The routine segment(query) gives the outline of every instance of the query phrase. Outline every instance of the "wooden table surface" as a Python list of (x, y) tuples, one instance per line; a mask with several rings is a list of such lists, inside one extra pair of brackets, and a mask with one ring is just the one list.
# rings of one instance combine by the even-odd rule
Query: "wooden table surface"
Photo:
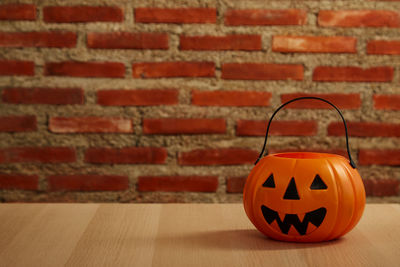
[(267, 239), (254, 228), (247, 218), (241, 204), (0, 204), (0, 266), (167, 266), (328, 266), (400, 266), (400, 204), (368, 204), (363, 217), (354, 230), (339, 240), (313, 244), (301, 244), (280, 242)]

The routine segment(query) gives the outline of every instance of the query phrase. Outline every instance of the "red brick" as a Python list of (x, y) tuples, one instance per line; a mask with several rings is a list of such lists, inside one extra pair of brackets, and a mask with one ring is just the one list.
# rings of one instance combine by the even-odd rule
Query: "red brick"
[[(318, 128), (317, 121), (272, 121), (269, 131), (269, 135), (288, 136), (311, 136), (316, 135)], [(264, 120), (238, 120), (236, 127), (236, 135), (241, 136), (265, 136), (268, 122)]]
[(49, 131), (57, 133), (133, 133), (133, 122), (129, 119), (114, 117), (51, 117), (49, 121)]
[(82, 174), (77, 174), (75, 175), (55, 175), (47, 177), (50, 191), (114, 191), (127, 190), (129, 187), (129, 181), (127, 176), (111, 175)]
[(388, 110), (400, 110), (400, 95), (374, 95), (373, 97), (374, 103), (374, 107), (375, 109)]
[(0, 163), (19, 163), (23, 162), (40, 163), (68, 163), (76, 161), (76, 156), (75, 149), (66, 147), (15, 147), (13, 148), (0, 148)]
[(381, 197), (388, 196), (398, 196), (400, 191), (399, 190), (400, 180), (394, 179), (365, 179), (363, 180), (366, 193), (367, 196)]
[(76, 33), (70, 32), (58, 32), (52, 31), (54, 32), (0, 32), (0, 47), (52, 47), (63, 48), (61, 47), (71, 48), (76, 46), (77, 37)]
[(19, 132), (36, 131), (37, 129), (37, 123), (36, 116), (2, 116), (4, 117), (0, 117), (0, 132)]
[(11, 189), (24, 190), (36, 190), (38, 187), (38, 180), (39, 180), (37, 175), (33, 175), (13, 174), (0, 174), (0, 189), (7, 190)]
[(395, 11), (383, 10), (323, 10), (319, 12), (318, 19), (318, 25), (328, 27), (336, 26), (337, 27), (400, 27), (400, 13)]
[[(310, 96), (323, 98), (331, 102), (336, 106), (341, 109), (357, 109), (361, 107), (361, 101), (360, 94), (356, 93), (345, 94), (335, 93), (324, 94), (318, 93), (319, 94), (303, 93), (291, 93), (287, 94), (281, 94), (281, 100), (282, 104), (291, 100), (295, 98), (304, 97), (310, 97)], [(333, 109), (330, 105), (324, 102), (316, 100), (299, 100), (289, 104), (284, 108), (305, 109)]]
[(288, 53), (293, 52), (316, 53), (355, 53), (358, 51), (356, 49), (357, 39), (353, 37), (335, 36), (273, 36), (272, 43), (272, 51)]
[(138, 178), (138, 191), (151, 191), (174, 192), (216, 192), (218, 185), (218, 176), (142, 176)]
[(215, 64), (212, 62), (145, 62), (141, 63), (132, 63), (133, 78), (159, 78), (166, 77), (164, 78), (185, 77), (215, 77)]
[(97, 100), (98, 104), (108, 106), (144, 106), (167, 105), (173, 105), (178, 104), (179, 100), (178, 98), (179, 94), (178, 90), (174, 89), (148, 89), (140, 90), (134, 89), (136, 90), (100, 90), (97, 94)]
[(0, 20), (35, 20), (36, 18), (36, 6), (31, 4), (3, 4), (5, 5), (0, 5)]
[(85, 155), (85, 162), (93, 163), (112, 164), (161, 164), (165, 163), (167, 156), (167, 152), (165, 148), (147, 147), (128, 147), (124, 148), (87, 148)]
[(230, 165), (253, 164), (258, 156), (259, 152), (254, 150), (239, 148), (220, 148), (218, 149), (199, 149), (186, 152), (180, 152), (178, 156), (178, 163), (181, 165)]
[(307, 20), (307, 14), (305, 10), (290, 9), (286, 10), (275, 10), (245, 9), (243, 10), (228, 10), (225, 14), (225, 25), (233, 26), (244, 25), (305, 25)]
[[(383, 123), (373, 122), (347, 122), (348, 132), (350, 136), (365, 137), (400, 137), (400, 124)], [(333, 122), (328, 125), (328, 135), (335, 136), (341, 136), (345, 135), (344, 126), (342, 122)]]
[(145, 7), (141, 8), (136, 8), (134, 14), (135, 12), (135, 21), (142, 23), (178, 23), (176, 24), (185, 23), (216, 23), (217, 13), (216, 8), (177, 8), (173, 9), (169, 8), (148, 8)]
[(346, 66), (342, 67), (319, 66), (314, 69), (313, 78), (314, 81), (327, 82), (389, 82), (393, 80), (394, 72), (393, 67), (386, 67), (388, 66), (366, 68), (354, 67)]
[(168, 35), (163, 33), (143, 33), (121, 32), (115, 32), (111, 33), (87, 33), (87, 45), (89, 48), (112, 49), (168, 49)]
[(303, 65), (289, 64), (277, 64), (255, 63), (226, 63), (222, 65), (222, 79), (239, 80), (295, 80), (299, 81), (303, 80), (304, 70)]
[(226, 123), (225, 119), (218, 119), (184, 118), (162, 118), (158, 119), (143, 119), (143, 133), (146, 134), (222, 134), (226, 133)]
[(225, 36), (180, 36), (180, 49), (183, 50), (245, 50), (249, 51), (256, 50), (261, 50), (262, 46), (261, 35), (229, 35)]
[(43, 18), (45, 22), (54, 23), (67, 23), (90, 22), (121, 22), (124, 18), (122, 9), (117, 7), (107, 6), (47, 6), (43, 8)]
[(246, 181), (246, 177), (230, 177), (226, 179), (226, 192), (229, 193), (243, 193), (244, 186)]
[(360, 149), (358, 157), (358, 161), (360, 165), (374, 165), (372, 164), (381, 165), (387, 165), (396, 166), (400, 165), (400, 150), (398, 149), (389, 150), (367, 149)]
[(394, 40), (390, 41), (386, 40), (373, 40), (368, 42), (367, 47), (367, 54), (379, 54), (384, 55), (382, 54), (393, 55), (400, 55), (400, 42), (399, 40), (395, 41)]
[(79, 104), (84, 104), (84, 93), (82, 89), (78, 88), (7, 88), (3, 90), (2, 96), (3, 102), (11, 103), (16, 104), (45, 104), (56, 105)]
[(192, 90), (192, 105), (205, 106), (243, 106), (269, 106), (272, 93), (268, 92), (252, 91), (208, 91)]
[(123, 63), (113, 62), (75, 62), (71, 61), (69, 62), (49, 62), (45, 64), (45, 75), (56, 76), (61, 76), (84, 77), (100, 77), (119, 78), (123, 78), (125, 75), (125, 67)]
[(34, 74), (34, 62), (30, 61), (26, 61), (6, 60), (0, 60), (0, 76), (14, 75), (18, 75), (33, 76)]

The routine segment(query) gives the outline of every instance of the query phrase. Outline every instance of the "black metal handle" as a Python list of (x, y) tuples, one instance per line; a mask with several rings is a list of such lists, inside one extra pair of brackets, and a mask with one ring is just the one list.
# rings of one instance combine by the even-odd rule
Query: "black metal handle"
[(256, 165), (263, 156), (265, 150), (265, 155), (268, 155), (268, 150), (266, 150), (266, 147), (268, 136), (270, 125), (273, 119), (277, 112), (287, 105), (295, 101), (307, 99), (319, 100), (324, 102), (330, 105), (336, 109), (342, 119), (345, 128), (346, 142), (347, 151), (350, 163), (350, 164), (353, 168), (357, 168), (353, 160), (352, 159), (349, 147), (348, 134), (348, 132), (346, 122), (340, 110), (333, 104), (327, 100), (317, 97), (298, 97), (300, 98), (295, 98), (283, 104), (274, 112), (269, 121), (262, 150), (258, 158), (255, 163)]

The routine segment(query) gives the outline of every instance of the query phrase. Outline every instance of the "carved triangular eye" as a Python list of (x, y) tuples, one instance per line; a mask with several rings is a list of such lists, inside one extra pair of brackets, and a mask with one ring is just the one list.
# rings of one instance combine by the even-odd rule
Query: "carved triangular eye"
[(271, 174), (263, 184), (262, 186), (264, 187), (275, 188), (275, 184), (273, 175), (271, 172)]
[(327, 185), (326, 185), (318, 174), (317, 174), (314, 179), (310, 187), (310, 189), (316, 190), (320, 190), (327, 189)]

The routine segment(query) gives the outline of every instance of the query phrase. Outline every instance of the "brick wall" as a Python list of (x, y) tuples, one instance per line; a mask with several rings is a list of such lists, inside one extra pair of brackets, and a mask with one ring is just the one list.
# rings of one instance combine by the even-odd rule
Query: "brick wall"
[[(171, 1), (118, 0), (72, 1), (5, 1), (0, 6), (0, 201), (33, 201), (210, 202), (239, 201), (244, 181), (261, 149), (267, 119), (280, 104), (298, 96), (320, 96), (332, 101), (342, 110), (349, 126), (351, 149), (365, 183), (368, 195), (372, 201), (400, 201), (400, 1), (369, 0), (337, 1), (232, 1), (225, 0)], [(278, 115), (271, 129), (269, 148), (273, 151), (289, 151), (310, 150), (345, 154), (344, 134), (338, 115), (325, 104), (306, 101), (292, 104)]]

